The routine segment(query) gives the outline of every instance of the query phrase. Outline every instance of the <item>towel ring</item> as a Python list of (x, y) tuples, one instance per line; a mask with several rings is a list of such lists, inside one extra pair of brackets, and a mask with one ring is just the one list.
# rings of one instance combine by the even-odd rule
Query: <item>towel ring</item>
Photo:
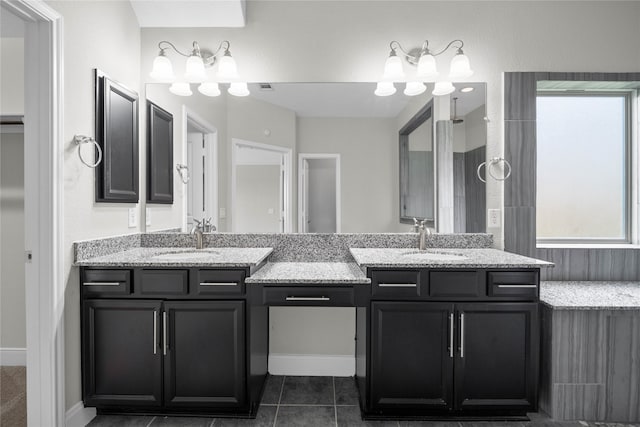
[[(501, 157), (494, 157), (488, 162), (483, 162), (478, 166), (477, 171), (477, 176), (482, 182), (486, 183), (486, 180), (480, 175), (480, 171), (483, 166), (486, 166), (487, 171), (492, 178), (498, 181), (504, 181), (509, 178), (512, 172), (512, 168), (509, 162), (505, 159)], [(499, 163), (504, 163), (505, 167), (508, 169), (502, 178), (498, 177), (494, 174), (491, 167)]]
[[(78, 155), (82, 163), (87, 166), (91, 168), (95, 168), (101, 163), (103, 154), (102, 155), (102, 150), (100, 146), (94, 138), (82, 135), (74, 135), (74, 141), (78, 146)], [(94, 144), (97, 152), (97, 159), (95, 163), (90, 163), (85, 160), (82, 156), (81, 149), (82, 144), (86, 143), (90, 143)]]
[(183, 164), (176, 164), (176, 169), (180, 176), (181, 182), (182, 180), (183, 184), (187, 184), (189, 182), (190, 178), (190, 174), (188, 166)]

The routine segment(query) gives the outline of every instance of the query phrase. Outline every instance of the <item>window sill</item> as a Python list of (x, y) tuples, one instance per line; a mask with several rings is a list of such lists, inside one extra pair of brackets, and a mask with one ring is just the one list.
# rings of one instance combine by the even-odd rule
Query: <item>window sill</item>
[(538, 249), (632, 249), (640, 249), (640, 244), (602, 244), (588, 243), (584, 244), (576, 243), (572, 244), (566, 243), (547, 243), (543, 244), (537, 244), (536, 247)]

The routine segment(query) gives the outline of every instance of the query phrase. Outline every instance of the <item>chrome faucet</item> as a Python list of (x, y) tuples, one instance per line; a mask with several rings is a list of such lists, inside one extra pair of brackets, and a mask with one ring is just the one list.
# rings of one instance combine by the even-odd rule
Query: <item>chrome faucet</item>
[(422, 251), (426, 250), (426, 237), (432, 235), (432, 230), (426, 224), (426, 219), (420, 220), (413, 218), (414, 222), (414, 232), (419, 233), (419, 250)]

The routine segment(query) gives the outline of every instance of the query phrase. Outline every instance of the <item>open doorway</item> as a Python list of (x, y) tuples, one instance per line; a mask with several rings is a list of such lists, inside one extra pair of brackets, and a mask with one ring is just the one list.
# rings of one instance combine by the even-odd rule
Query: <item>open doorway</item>
[(341, 231), (340, 158), (340, 154), (299, 154), (298, 181), (298, 192), (299, 232), (306, 233), (337, 233)]
[(184, 132), (183, 139), (186, 143), (186, 153), (184, 153), (187, 163), (188, 173), (181, 173), (182, 182), (186, 182), (186, 192), (184, 212), (186, 212), (183, 229), (188, 232), (192, 229), (195, 223), (194, 218), (199, 221), (203, 219), (211, 219), (210, 223), (217, 229), (219, 225), (218, 206), (218, 135), (216, 127), (208, 123), (196, 114), (185, 107), (183, 113)]
[(276, 232), (283, 233), (292, 231), (291, 218), (291, 149), (277, 146), (233, 139), (232, 144), (232, 174), (231, 205), (232, 231), (241, 233), (258, 232)]

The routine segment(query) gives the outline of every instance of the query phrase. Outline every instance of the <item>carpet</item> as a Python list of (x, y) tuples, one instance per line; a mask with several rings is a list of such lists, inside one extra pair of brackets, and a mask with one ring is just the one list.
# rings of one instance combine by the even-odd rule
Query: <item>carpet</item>
[(5, 427), (20, 427), (27, 426), (26, 417), (26, 367), (22, 366), (0, 366), (0, 426)]

